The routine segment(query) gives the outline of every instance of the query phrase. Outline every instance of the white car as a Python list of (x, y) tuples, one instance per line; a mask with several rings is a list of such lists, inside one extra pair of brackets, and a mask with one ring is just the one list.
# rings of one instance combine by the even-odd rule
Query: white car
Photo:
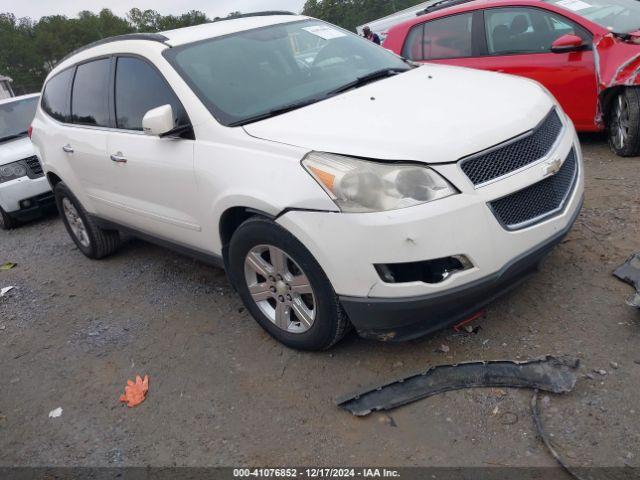
[[(401, 341), (462, 321), (535, 270), (540, 260), (569, 230), (580, 210), (583, 196), (582, 155), (573, 125), (550, 95), (540, 84), (511, 76), (439, 65), (414, 68), (396, 55), (339, 28), (314, 19), (288, 14), (256, 14), (163, 33), (111, 38), (77, 52), (61, 62), (48, 76), (33, 126), (33, 140), (72, 239), (86, 256), (97, 259), (116, 251), (122, 230), (226, 267), (228, 277), (259, 324), (283, 344), (300, 349), (324, 349), (336, 343), (352, 324), (363, 337)], [(317, 51), (312, 62), (297, 61), (309, 50)]]
[(54, 197), (32, 145), (28, 137), (28, 129), (34, 116), (38, 104), (39, 94), (32, 94), (0, 100), (0, 229), (6, 230), (17, 227), (21, 221), (29, 220), (39, 215), (41, 210), (54, 205)]

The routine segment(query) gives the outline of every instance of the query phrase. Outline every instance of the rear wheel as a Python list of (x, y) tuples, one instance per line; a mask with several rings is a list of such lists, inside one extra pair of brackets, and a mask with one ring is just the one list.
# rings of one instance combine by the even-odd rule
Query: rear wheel
[(0, 230), (9, 230), (17, 227), (19, 224), (18, 220), (17, 220), (11, 216), (0, 207)]
[(56, 185), (54, 190), (56, 203), (64, 224), (69, 234), (76, 245), (81, 251), (86, 256), (93, 259), (99, 259), (107, 256), (116, 251), (120, 245), (120, 237), (118, 231), (106, 230), (99, 228), (87, 213), (81, 204), (64, 183), (61, 182)]
[(261, 326), (273, 337), (288, 347), (305, 350), (321, 350), (329, 348), (341, 339), (346, 332), (349, 322), (327, 277), (310, 252), (290, 233), (272, 221), (257, 216), (240, 225), (232, 237), (229, 252), (230, 277), (234, 283), (246, 307)]
[(640, 88), (625, 88), (614, 98), (609, 117), (608, 133), (610, 146), (613, 152), (620, 156), (628, 157), (640, 154)]

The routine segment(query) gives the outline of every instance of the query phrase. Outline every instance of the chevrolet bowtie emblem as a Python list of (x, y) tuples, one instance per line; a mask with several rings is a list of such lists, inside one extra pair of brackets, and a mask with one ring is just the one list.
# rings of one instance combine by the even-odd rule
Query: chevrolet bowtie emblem
[(561, 168), (563, 164), (562, 159), (558, 158), (543, 164), (542, 168), (544, 177), (555, 175)]

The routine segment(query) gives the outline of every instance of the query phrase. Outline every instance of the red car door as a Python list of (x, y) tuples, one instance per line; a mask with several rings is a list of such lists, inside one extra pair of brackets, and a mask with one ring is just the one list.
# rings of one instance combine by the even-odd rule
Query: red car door
[[(468, 59), (463, 64), (470, 67), (506, 73), (531, 78), (541, 83), (555, 96), (578, 129), (584, 131), (598, 130), (595, 120), (597, 109), (597, 82), (591, 34), (567, 18), (544, 9), (531, 7), (501, 7), (484, 10), (484, 21), (486, 44), (486, 52), (482, 56)], [(586, 46), (583, 50), (561, 53), (551, 52), (551, 45), (556, 39), (567, 34), (573, 34), (582, 38)]]

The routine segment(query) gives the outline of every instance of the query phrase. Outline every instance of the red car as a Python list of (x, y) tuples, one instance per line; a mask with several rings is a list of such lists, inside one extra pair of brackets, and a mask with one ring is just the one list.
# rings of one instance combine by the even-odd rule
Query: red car
[(413, 61), (441, 63), (519, 75), (538, 81), (554, 94), (579, 131), (608, 131), (611, 148), (620, 156), (640, 155), (640, 2), (636, 0), (445, 0), (429, 6), (422, 15), (391, 28), (383, 46)]

